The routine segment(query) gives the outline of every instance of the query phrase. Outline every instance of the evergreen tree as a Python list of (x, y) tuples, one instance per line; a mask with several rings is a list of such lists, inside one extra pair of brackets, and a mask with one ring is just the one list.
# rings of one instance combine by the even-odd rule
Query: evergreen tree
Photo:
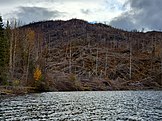
[(2, 17), (0, 15), (0, 84), (5, 83), (7, 79), (8, 69), (7, 70), (8, 66), (8, 56), (9, 52), (8, 54), (9, 46), (8, 47), (9, 43), (8, 37), (5, 36), (8, 34), (6, 34), (3, 23)]

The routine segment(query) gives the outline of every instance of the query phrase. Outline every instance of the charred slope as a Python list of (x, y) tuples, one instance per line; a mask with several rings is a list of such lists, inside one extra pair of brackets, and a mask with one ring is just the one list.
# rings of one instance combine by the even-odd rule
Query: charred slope
[(162, 33), (153, 31), (154, 32), (141, 33), (143, 32), (129, 32), (117, 29), (110, 26), (99, 23), (97, 24), (91, 24), (83, 20), (74, 19), (66, 21), (47, 21), (34, 23), (21, 27), (24, 28), (30, 28), (34, 30), (37, 35), (36, 40), (40, 41), (40, 35), (41, 37), (41, 41), (39, 50), (42, 54), (39, 58), (44, 58), (37, 64), (41, 65), (43, 59), (43, 66), (44, 74), (49, 85), (51, 90), (111, 90), (115, 89), (119, 90), (124, 89), (162, 89), (162, 71), (161, 67), (162, 59)]

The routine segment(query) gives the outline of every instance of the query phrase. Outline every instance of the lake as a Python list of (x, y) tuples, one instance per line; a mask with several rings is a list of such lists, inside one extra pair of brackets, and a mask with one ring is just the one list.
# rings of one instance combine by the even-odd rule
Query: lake
[(24, 121), (28, 120), (37, 121), (39, 120), (44, 121), (84, 121), (162, 121), (162, 91), (94, 91), (90, 92), (51, 92), (43, 93), (29, 94), (21, 96), (10, 97), (0, 98), (0, 121), (6, 120), (7, 121)]

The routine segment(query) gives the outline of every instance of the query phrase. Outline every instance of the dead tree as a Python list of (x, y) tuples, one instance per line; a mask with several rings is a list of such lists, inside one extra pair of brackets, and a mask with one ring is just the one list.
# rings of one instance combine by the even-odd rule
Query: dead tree
[(161, 74), (160, 72), (161, 78), (161, 86), (162, 84), (162, 38), (161, 36), (160, 45), (160, 56), (161, 68)]
[(97, 48), (96, 52), (97, 50), (96, 55), (96, 77), (98, 74), (98, 46)]
[(70, 50), (68, 51), (70, 51), (69, 64), (69, 73), (71, 73), (72, 69), (72, 52), (71, 48), (72, 50), (71, 45), (71, 40), (70, 43)]
[(131, 35), (132, 34), (128, 34), (129, 48), (129, 52), (130, 50), (129, 55), (129, 78), (131, 81), (132, 77), (132, 40), (130, 39)]
[(106, 52), (105, 63), (105, 78), (107, 74), (107, 72), (108, 60), (108, 48), (106, 48)]

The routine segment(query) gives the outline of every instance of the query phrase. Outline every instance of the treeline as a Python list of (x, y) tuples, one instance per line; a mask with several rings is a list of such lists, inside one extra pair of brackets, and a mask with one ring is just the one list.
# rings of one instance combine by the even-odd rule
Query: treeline
[(38, 87), (42, 87), (41, 83), (43, 79), (43, 75), (42, 66), (41, 59), (42, 53), (39, 49), (41, 48), (41, 37), (38, 37), (39, 35), (41, 36), (41, 34), (35, 32), (35, 31), (30, 28), (25, 28), (19, 27), (20, 23), (16, 21), (10, 21), (12, 22), (7, 21), (7, 23), (4, 27), (3, 21), (1, 16), (0, 19), (0, 85), (11, 86), (27, 86), (32, 87), (30, 86)]

